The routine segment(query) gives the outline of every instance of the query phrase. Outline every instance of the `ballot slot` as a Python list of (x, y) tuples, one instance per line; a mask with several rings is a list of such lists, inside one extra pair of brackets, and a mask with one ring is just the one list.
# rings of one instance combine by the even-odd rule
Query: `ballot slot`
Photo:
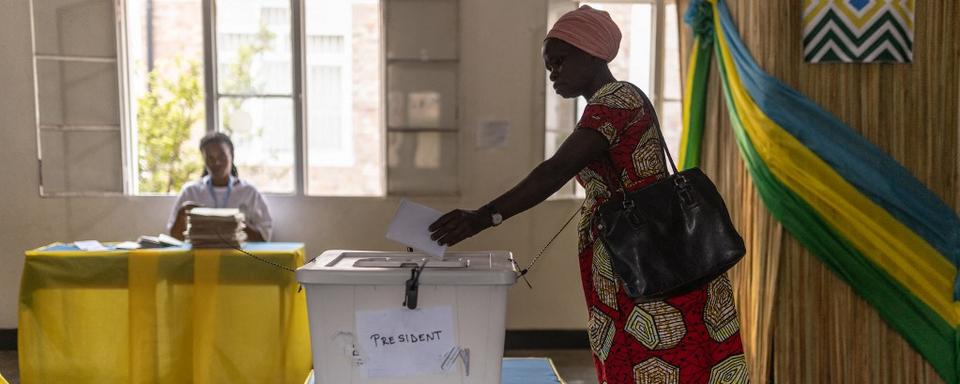
[(471, 260), (462, 258), (452, 259), (445, 259), (423, 258), (418, 259), (390, 257), (370, 257), (356, 260), (353, 264), (354, 267), (361, 268), (417, 268), (426, 263), (423, 268), (468, 268)]
[(347, 268), (415, 268), (426, 261), (425, 268), (436, 269), (472, 269), (479, 268), (488, 269), (492, 268), (492, 255), (487, 252), (456, 252), (441, 258), (432, 257), (420, 252), (369, 252), (345, 251), (321, 264), (326, 268), (340, 269)]

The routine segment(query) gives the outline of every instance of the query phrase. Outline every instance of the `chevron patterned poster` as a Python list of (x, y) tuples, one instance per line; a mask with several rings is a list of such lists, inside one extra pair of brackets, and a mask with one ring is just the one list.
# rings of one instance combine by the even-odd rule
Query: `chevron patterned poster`
[(805, 61), (813, 63), (824, 62), (840, 62), (855, 63), (885, 62), (906, 63), (912, 61), (913, 29), (915, 0), (804, 0), (803, 24), (804, 28), (803, 39)]

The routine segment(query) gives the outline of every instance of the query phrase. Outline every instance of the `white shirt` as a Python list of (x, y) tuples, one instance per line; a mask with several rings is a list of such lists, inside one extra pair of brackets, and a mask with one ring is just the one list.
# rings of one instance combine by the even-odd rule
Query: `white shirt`
[(272, 218), (263, 195), (251, 184), (241, 179), (235, 179), (231, 177), (231, 187), (215, 187), (208, 183), (211, 176), (205, 176), (201, 179), (189, 182), (182, 189), (174, 205), (166, 227), (169, 233), (177, 217), (177, 213), (183, 203), (187, 201), (192, 201), (204, 207), (219, 208), (238, 208), (245, 216), (245, 224), (260, 233), (266, 241), (270, 241), (272, 233)]

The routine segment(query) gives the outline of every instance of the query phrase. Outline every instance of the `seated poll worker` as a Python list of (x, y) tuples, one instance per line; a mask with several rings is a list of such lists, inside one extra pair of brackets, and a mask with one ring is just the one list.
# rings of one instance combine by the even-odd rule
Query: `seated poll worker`
[(237, 169), (233, 162), (234, 158), (234, 146), (228, 135), (218, 132), (210, 132), (202, 138), (199, 146), (206, 167), (201, 178), (184, 185), (175, 203), (167, 224), (168, 234), (183, 241), (188, 211), (195, 207), (226, 208), (238, 208), (245, 216), (245, 231), (248, 241), (261, 242), (270, 240), (272, 229), (272, 219), (266, 202), (262, 194), (251, 184), (239, 178)]

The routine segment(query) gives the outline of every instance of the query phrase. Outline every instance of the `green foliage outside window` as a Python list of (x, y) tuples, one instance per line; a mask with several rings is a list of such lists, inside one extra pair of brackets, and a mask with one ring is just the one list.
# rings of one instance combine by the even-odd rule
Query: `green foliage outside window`
[(179, 58), (175, 60), (175, 69), (179, 76), (173, 79), (167, 79), (157, 68), (148, 74), (149, 91), (138, 100), (137, 123), (138, 129), (139, 169), (139, 191), (149, 193), (176, 193), (182, 185), (192, 178), (196, 177), (202, 169), (203, 165), (198, 149), (183, 145), (189, 140), (192, 128), (197, 124), (204, 124), (204, 108), (203, 89), (201, 84), (200, 63), (194, 60), (185, 61)]

